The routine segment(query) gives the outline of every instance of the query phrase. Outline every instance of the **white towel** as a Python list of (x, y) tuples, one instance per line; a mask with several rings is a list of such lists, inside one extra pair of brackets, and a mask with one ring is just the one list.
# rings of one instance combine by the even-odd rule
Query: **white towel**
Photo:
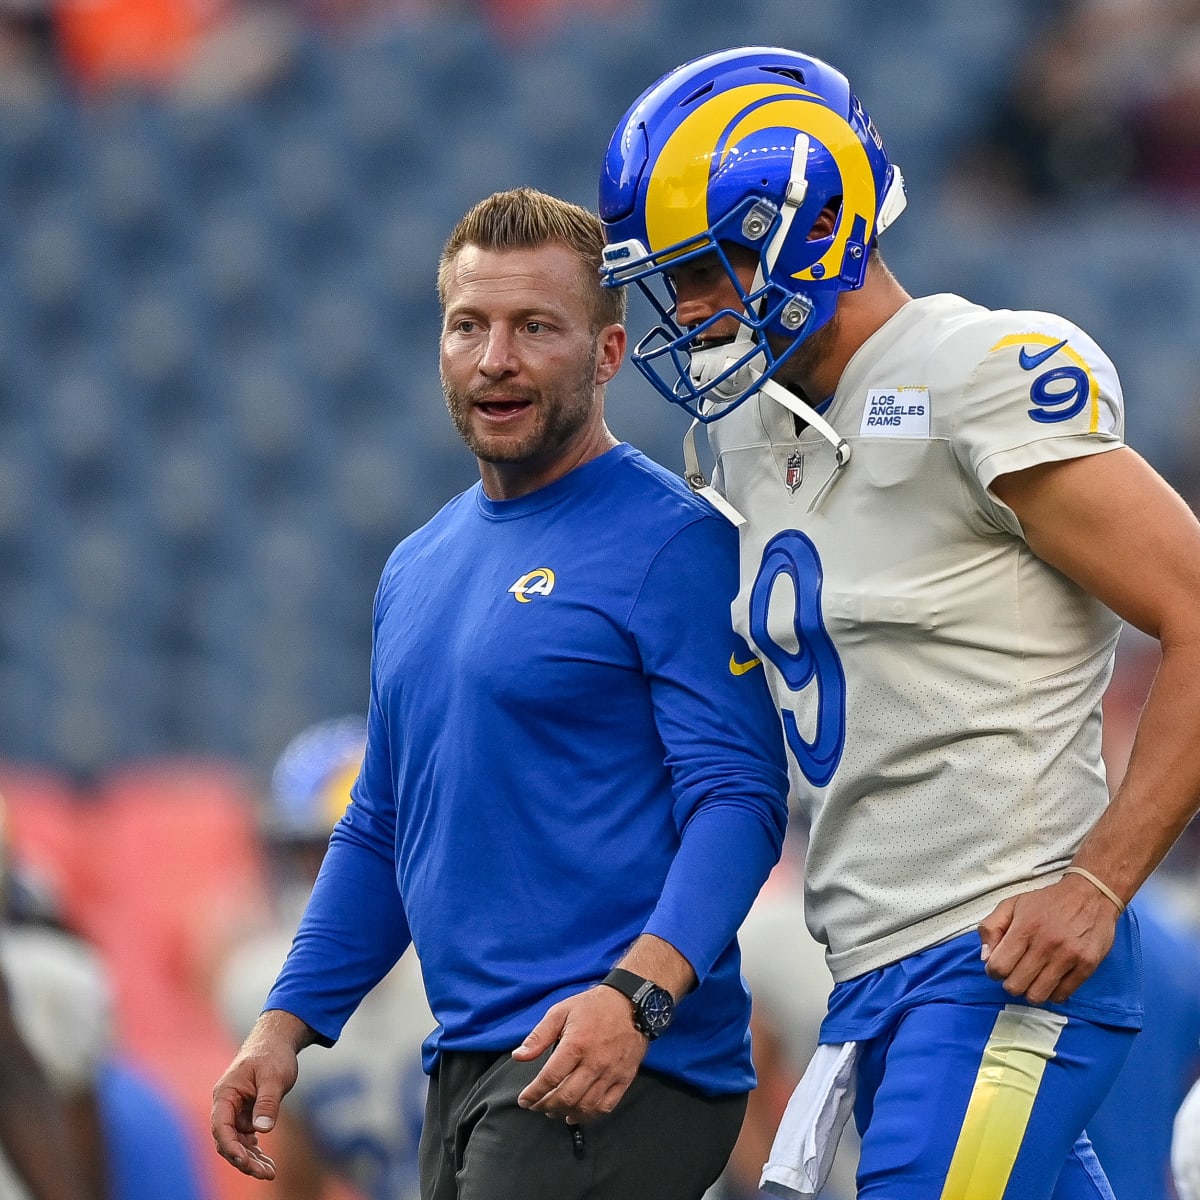
[(775, 1137), (768, 1162), (764, 1168), (759, 1187), (770, 1195), (790, 1200), (811, 1200), (818, 1195), (829, 1175), (841, 1135), (854, 1103), (857, 1056), (857, 1042), (819, 1046), (790, 1099)]

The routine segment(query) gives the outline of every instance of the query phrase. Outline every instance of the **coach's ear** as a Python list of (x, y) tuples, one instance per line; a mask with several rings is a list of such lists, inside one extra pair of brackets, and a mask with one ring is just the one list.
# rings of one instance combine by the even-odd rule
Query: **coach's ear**
[(597, 335), (597, 352), (595, 382), (597, 386), (603, 386), (616, 375), (624, 359), (627, 341), (626, 329), (621, 325), (616, 323), (603, 327)]

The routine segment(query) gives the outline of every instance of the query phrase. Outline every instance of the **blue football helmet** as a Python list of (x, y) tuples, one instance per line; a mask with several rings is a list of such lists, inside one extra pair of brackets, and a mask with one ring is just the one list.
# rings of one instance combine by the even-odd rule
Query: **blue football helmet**
[[(630, 357), (656, 390), (703, 423), (718, 418), (764, 387), (775, 394), (772, 378), (794, 349), (831, 319), (841, 292), (862, 287), (872, 243), (906, 205), (902, 175), (889, 161), (879, 134), (842, 73), (818, 59), (782, 48), (749, 47), (708, 54), (673, 70), (641, 95), (620, 122), (609, 145), (599, 186), (599, 212), (607, 234), (601, 275), (607, 287), (637, 283), (657, 312), (661, 322), (638, 342)], [(725, 309), (690, 330), (677, 324), (670, 272), (679, 264), (715, 252), (737, 288), (743, 310)], [(750, 288), (741, 287), (724, 250), (729, 244), (747, 248), (758, 255), (757, 273)], [(734, 343), (700, 350), (694, 343), (711, 325), (732, 315), (740, 324)], [(821, 211), (833, 204), (837, 218), (828, 236), (810, 237)], [(774, 350), (767, 334), (779, 336)]]
[(366, 721), (358, 715), (320, 721), (301, 732), (286, 746), (273, 769), (263, 822), (263, 833), (274, 843), (325, 842), (350, 801), (350, 790), (361, 767), (366, 741)]

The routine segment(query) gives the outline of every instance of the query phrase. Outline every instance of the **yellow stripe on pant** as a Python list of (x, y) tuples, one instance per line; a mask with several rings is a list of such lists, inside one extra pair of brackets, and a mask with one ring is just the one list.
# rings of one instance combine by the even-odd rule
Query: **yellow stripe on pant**
[(999, 1013), (985, 1048), (962, 1127), (940, 1200), (1001, 1200), (1027, 1128), (1047, 1062), (1051, 1059), (1067, 1018), (1032, 1007), (1008, 1005)]

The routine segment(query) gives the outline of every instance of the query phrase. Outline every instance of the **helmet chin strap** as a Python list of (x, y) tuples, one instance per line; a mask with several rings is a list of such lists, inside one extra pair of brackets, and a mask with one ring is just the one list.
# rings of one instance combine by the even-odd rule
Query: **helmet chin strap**
[[(691, 354), (689, 375), (698, 387), (709, 389), (704, 405), (713, 405), (735, 401), (756, 386), (760, 392), (792, 413), (826, 440), (834, 448), (835, 462), (833, 471), (814, 496), (808, 511), (814, 511), (838, 480), (851, 457), (851, 446), (821, 414), (806, 402), (772, 378), (763, 378), (763, 373), (748, 361), (713, 386), (714, 381), (757, 346), (749, 326), (742, 325), (732, 343), (698, 350)], [(745, 519), (709, 482), (701, 469), (695, 443), (696, 430), (701, 421), (694, 419), (685, 434), (683, 445), (686, 480), (695, 492), (704, 496), (736, 526), (744, 525)]]
[(689, 373), (694, 384), (701, 388), (709, 387), (704, 405), (727, 403), (737, 400), (757, 385), (758, 390), (791, 412), (821, 435), (835, 450), (838, 468), (844, 467), (849, 460), (851, 451), (849, 443), (809, 404), (772, 378), (763, 379), (763, 372), (747, 361), (715, 385), (711, 383), (741, 359), (757, 357), (763, 351), (747, 356), (758, 346), (748, 325), (742, 325), (733, 342), (694, 351), (691, 355)]
[(684, 477), (692, 491), (704, 498), (735, 527), (739, 528), (746, 523), (746, 519), (707, 478), (701, 467), (695, 439), (699, 421), (694, 418), (683, 437)]
[(755, 292), (765, 284), (763, 269), (764, 262), (768, 273), (773, 272), (779, 255), (788, 236), (793, 221), (805, 199), (808, 187), (807, 173), (807, 161), (810, 139), (804, 132), (797, 132), (793, 148), (789, 179), (785, 190), (779, 224), (764, 250), (755, 281)]

